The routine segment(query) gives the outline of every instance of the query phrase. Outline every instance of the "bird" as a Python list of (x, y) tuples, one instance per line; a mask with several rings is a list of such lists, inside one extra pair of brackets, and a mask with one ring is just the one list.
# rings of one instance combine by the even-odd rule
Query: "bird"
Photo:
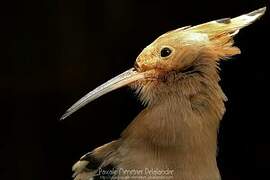
[(66, 111), (61, 118), (63, 120), (90, 102), (109, 92), (124, 86), (128, 86), (133, 89), (140, 100), (146, 106), (121, 134), (120, 138), (97, 148), (85, 154), (72, 167), (74, 180), (122, 179), (155, 179), (153, 178), (180, 180), (220, 180), (221, 176), (217, 164), (217, 137), (220, 122), (225, 112), (225, 103), (228, 99), (219, 85), (220, 77), (220, 62), (231, 58), (241, 52), (239, 48), (235, 46), (233, 38), (243, 28), (251, 24), (262, 16), (266, 10), (266, 6), (254, 11), (232, 18), (224, 18), (193, 26), (186, 26), (172, 30), (160, 36), (142, 50), (136, 59), (133, 67), (106, 82), (84, 96)]

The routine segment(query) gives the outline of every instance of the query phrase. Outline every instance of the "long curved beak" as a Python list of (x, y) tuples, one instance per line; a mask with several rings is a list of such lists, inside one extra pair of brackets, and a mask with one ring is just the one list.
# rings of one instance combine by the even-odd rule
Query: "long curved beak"
[(60, 119), (61, 120), (62, 120), (66, 118), (87, 104), (103, 95), (104, 95), (110, 92), (119, 88), (127, 85), (131, 83), (144, 78), (146, 74), (138, 72), (133, 68), (132, 68), (115, 77), (101, 85), (96, 88), (87, 94), (78, 101), (73, 105), (64, 113)]

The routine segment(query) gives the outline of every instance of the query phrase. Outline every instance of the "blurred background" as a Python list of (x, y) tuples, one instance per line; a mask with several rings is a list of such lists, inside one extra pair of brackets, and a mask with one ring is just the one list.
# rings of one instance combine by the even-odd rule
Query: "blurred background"
[[(0, 146), (0, 179), (23, 180), (58, 180), (71, 179), (71, 166), (80, 156), (94, 148), (119, 137), (121, 132), (143, 108), (138, 101), (131, 90), (124, 88), (109, 94), (91, 103), (61, 123), (59, 119), (66, 109), (86, 93), (107, 80), (132, 66), (136, 57), (143, 48), (164, 32), (186, 25), (193, 25), (225, 17), (233, 17), (269, 5), (269, 0), (228, 0), (224, 1), (170, 0), (157, 1), (121, 0), (28, 0), (12, 1), (1, 2), (1, 42), (0, 91), (1, 95)], [(252, 179), (268, 179), (270, 169), (269, 110), (269, 35), (270, 29), (269, 8), (266, 14), (254, 24), (242, 30), (236, 37), (236, 45), (241, 48), (242, 54), (222, 63), (221, 84), (229, 100), (226, 104), (227, 111), (223, 119), (219, 133), (219, 151), (218, 162), (223, 180), (244, 180), (256, 176)]]

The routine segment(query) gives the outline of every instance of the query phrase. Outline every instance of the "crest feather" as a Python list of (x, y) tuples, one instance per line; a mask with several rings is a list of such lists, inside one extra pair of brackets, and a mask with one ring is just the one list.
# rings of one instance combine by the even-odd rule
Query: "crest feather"
[(219, 36), (223, 34), (227, 34), (231, 36), (232, 36), (236, 35), (239, 31), (241, 29), (251, 24), (261, 17), (265, 12), (266, 11), (266, 7), (264, 7), (259, 9), (243, 15), (233, 18), (224, 18), (217, 20), (212, 21), (189, 28), (188, 31), (203, 33), (208, 34), (209, 39), (216, 38), (214, 37)]

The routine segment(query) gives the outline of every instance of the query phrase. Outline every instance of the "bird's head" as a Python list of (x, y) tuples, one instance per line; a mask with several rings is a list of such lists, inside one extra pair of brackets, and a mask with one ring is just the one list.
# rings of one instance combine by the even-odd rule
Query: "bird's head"
[(180, 82), (190, 84), (192, 79), (196, 76), (210, 76), (208, 77), (218, 79), (217, 70), (217, 64), (220, 59), (226, 59), (241, 52), (238, 48), (233, 46), (233, 37), (238, 33), (240, 29), (249, 25), (263, 15), (266, 9), (267, 8), (262, 8), (250, 13), (239, 16), (235, 18), (226, 18), (213, 21), (195, 26), (188, 26), (167, 32), (159, 37), (149, 45), (140, 53), (135, 62), (134, 67), (117, 76), (103, 84), (87, 94), (66, 111), (66, 113), (60, 118), (63, 119), (95, 99), (109, 92), (124, 86), (129, 85), (137, 89), (140, 94), (142, 100), (147, 103), (151, 102), (151, 100), (163, 94), (168, 94), (171, 89), (169, 88)]

